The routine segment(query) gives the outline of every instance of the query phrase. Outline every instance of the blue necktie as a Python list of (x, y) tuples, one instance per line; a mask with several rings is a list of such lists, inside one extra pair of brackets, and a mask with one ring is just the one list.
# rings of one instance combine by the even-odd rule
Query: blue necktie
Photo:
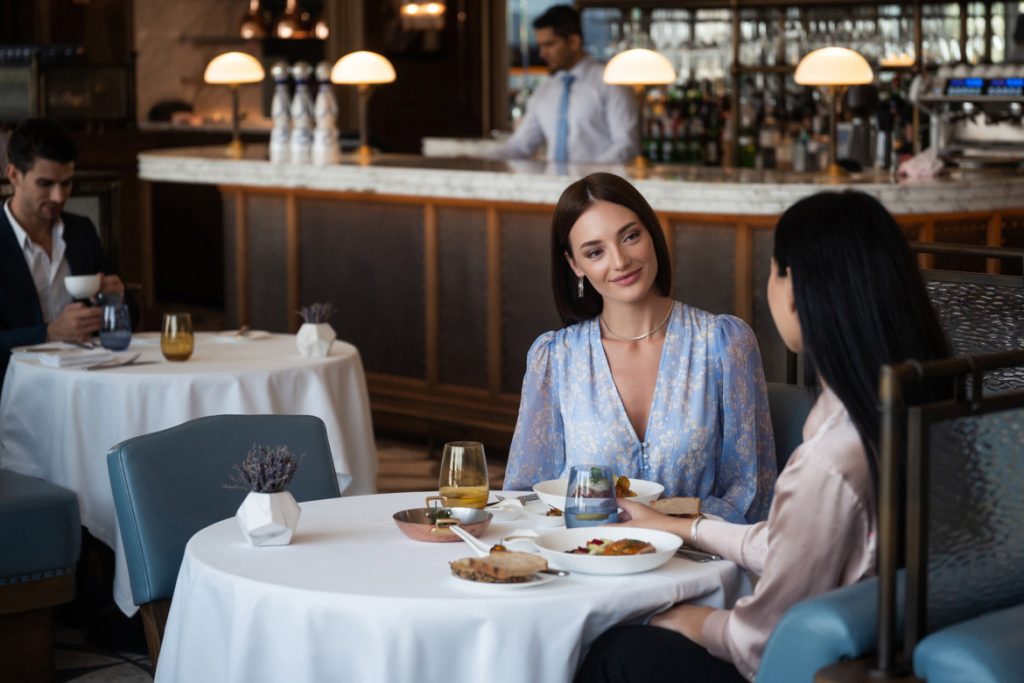
[(577, 76), (567, 73), (562, 75), (563, 85), (563, 89), (559, 107), (556, 131), (554, 161), (561, 163), (566, 163), (568, 159), (568, 150), (567, 152), (569, 130), (568, 117), (568, 112), (570, 92), (572, 84)]

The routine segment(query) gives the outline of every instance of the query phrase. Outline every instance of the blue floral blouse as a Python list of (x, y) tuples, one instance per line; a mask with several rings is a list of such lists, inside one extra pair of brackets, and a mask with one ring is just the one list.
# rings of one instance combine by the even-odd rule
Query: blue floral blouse
[(518, 420), (510, 451), (504, 489), (529, 490), (535, 482), (563, 477), (571, 464), (609, 464), (617, 474), (663, 483), (666, 496), (700, 496), (703, 510), (733, 522), (758, 522), (767, 517), (776, 474), (774, 445), (760, 353), (752, 330), (737, 317), (713, 314), (676, 302), (666, 332), (645, 439), (642, 443), (632, 427), (615, 386), (602, 343), (598, 318), (540, 335), (529, 351)]

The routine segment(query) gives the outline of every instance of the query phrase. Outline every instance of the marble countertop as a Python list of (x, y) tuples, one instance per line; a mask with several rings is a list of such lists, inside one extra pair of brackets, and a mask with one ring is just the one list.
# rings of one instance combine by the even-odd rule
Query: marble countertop
[(626, 166), (569, 165), (564, 167), (536, 160), (509, 161), (457, 158), (431, 158), (409, 155), (379, 155), (363, 166), (349, 154), (338, 164), (323, 166), (269, 163), (266, 145), (249, 145), (240, 160), (226, 156), (224, 147), (214, 146), (149, 151), (139, 154), (139, 178), (150, 181), (345, 192), (552, 205), (570, 182), (594, 171), (609, 171), (630, 179), (658, 212), (742, 215), (778, 215), (799, 198), (820, 191), (853, 188), (875, 196), (895, 214), (942, 213), (1024, 208), (1024, 172), (957, 171), (929, 180), (898, 180), (887, 174), (856, 174), (837, 181), (825, 175), (667, 165), (657, 165), (646, 171)]

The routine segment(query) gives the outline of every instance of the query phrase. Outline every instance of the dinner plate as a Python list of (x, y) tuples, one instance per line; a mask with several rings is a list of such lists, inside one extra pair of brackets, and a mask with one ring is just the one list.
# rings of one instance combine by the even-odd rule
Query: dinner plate
[[(547, 531), (539, 535), (535, 542), (539, 553), (546, 559), (551, 567), (581, 573), (611, 575), (633, 574), (653, 570), (670, 560), (682, 544), (682, 538), (667, 532), (633, 527), (611, 526), (598, 526)], [(572, 554), (565, 552), (584, 545), (590, 540), (595, 538), (612, 540), (635, 539), (651, 543), (656, 549), (655, 553), (625, 556), (608, 556)]]
[[(567, 485), (567, 478), (540, 482), (534, 485), (533, 489), (544, 503), (560, 510), (564, 508), (564, 504)], [(625, 499), (642, 503), (649, 504), (660, 496), (664, 490), (664, 486), (656, 482), (630, 478), (630, 489), (638, 495)]]
[(535, 587), (546, 584), (557, 579), (558, 576), (551, 574), (534, 574), (532, 579), (524, 582), (502, 583), (479, 582), (464, 578), (453, 573), (452, 578), (464, 585), (468, 585), (496, 591), (511, 590)]
[(244, 343), (262, 340), (271, 337), (271, 332), (260, 330), (250, 330), (244, 335), (238, 335), (236, 330), (230, 330), (217, 333), (214, 338), (218, 341), (228, 343)]

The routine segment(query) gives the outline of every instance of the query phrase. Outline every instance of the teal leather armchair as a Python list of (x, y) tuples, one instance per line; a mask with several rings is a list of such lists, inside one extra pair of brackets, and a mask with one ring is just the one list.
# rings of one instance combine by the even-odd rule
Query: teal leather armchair
[(285, 445), (302, 458), (296, 474), (288, 489), (299, 502), (340, 496), (339, 479), (336, 475), (324, 424), (318, 417), (306, 416), (260, 415), (222, 415), (197, 419), (169, 429), (128, 440), (114, 446), (106, 456), (114, 501), (135, 604), (140, 605), (153, 667), (157, 665), (160, 643), (184, 550), (190, 537), (206, 526), (234, 515), (247, 492), (226, 487), (235, 464), (241, 463), (253, 444)]

